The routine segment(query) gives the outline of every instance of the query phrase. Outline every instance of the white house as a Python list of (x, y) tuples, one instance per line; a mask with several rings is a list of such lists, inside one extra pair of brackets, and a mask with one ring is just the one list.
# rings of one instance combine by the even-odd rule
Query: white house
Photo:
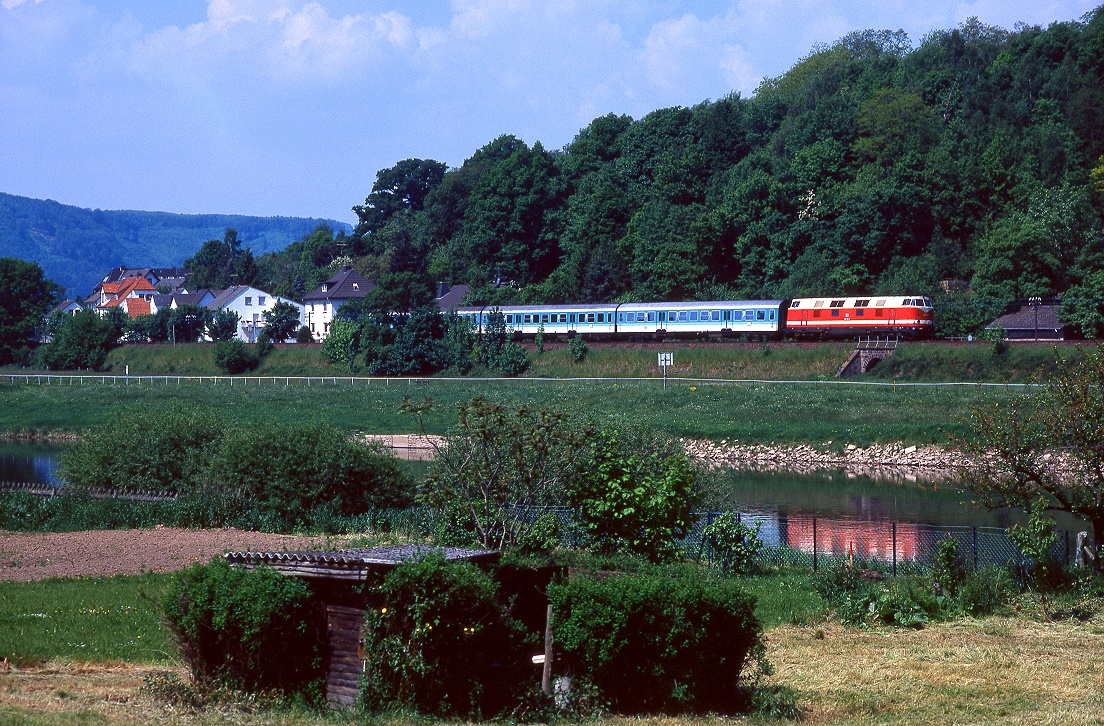
[(291, 304), (299, 311), (299, 318), (301, 322), (303, 306), (291, 300), (275, 296), (253, 287), (243, 285), (228, 288), (218, 292), (205, 306), (215, 312), (228, 309), (238, 314), (239, 322), (238, 338), (246, 342), (254, 343), (265, 324), (264, 315), (279, 302)]
[(366, 294), (377, 286), (349, 266), (345, 266), (343, 270), (319, 285), (316, 289), (304, 296), (303, 311), (303, 322), (318, 340), (325, 340), (337, 312), (341, 306), (351, 300), (365, 297)]

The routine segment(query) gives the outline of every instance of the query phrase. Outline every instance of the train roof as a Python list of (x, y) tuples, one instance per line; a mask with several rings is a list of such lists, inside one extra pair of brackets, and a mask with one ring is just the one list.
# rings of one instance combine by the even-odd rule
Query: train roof
[(743, 308), (779, 307), (786, 301), (780, 300), (729, 300), (727, 301), (690, 301), (640, 303), (572, 304), (522, 305), (478, 306), (467, 306), (456, 309), (458, 313), (477, 313), (497, 309), (504, 313), (562, 311), (567, 312), (576, 311), (653, 310), (684, 309)]

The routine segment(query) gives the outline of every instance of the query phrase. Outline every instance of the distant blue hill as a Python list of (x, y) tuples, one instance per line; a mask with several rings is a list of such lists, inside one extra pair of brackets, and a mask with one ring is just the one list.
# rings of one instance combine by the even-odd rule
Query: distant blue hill
[(179, 265), (210, 239), (221, 239), (228, 227), (236, 228), (240, 240), (257, 255), (281, 249), (322, 224), (330, 225), (335, 231), (352, 229), (348, 224), (331, 220), (309, 218), (203, 214), (180, 214), (160, 212), (93, 210), (66, 205), (50, 200), (41, 200), (0, 193), (0, 257), (14, 257), (37, 262), (49, 277), (67, 288), (69, 295), (87, 295), (109, 269), (121, 265), (132, 267), (166, 267)]

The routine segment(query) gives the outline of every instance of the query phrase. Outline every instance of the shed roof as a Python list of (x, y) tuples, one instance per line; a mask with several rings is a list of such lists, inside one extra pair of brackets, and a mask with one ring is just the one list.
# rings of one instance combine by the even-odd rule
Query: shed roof
[[(1012, 308), (1007, 312), (996, 319), (985, 328), (989, 330), (1002, 329), (1006, 331), (1019, 330), (1043, 330), (1060, 331), (1065, 327), (1059, 318), (1062, 304), (1053, 302), (1046, 302), (1035, 305), (1024, 303)], [(1038, 316), (1036, 325), (1036, 312)]]
[(500, 552), (493, 551), (419, 545), (397, 545), (369, 548), (354, 548), (327, 552), (309, 551), (283, 552), (230, 552), (224, 556), (232, 566), (251, 568), (263, 565), (271, 567), (284, 574), (305, 577), (347, 580), (363, 580), (369, 571), (390, 569), (400, 564), (432, 554), (439, 554), (449, 561), (493, 562), (499, 560)]

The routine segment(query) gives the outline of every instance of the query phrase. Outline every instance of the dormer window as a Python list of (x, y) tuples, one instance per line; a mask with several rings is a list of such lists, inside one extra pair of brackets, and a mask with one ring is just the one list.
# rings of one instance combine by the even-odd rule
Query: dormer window
[(359, 290), (359, 283), (357, 282), (353, 282), (352, 284), (353, 290)]
[(324, 292), (328, 292), (328, 285), (324, 282), (321, 286), (321, 291)]

